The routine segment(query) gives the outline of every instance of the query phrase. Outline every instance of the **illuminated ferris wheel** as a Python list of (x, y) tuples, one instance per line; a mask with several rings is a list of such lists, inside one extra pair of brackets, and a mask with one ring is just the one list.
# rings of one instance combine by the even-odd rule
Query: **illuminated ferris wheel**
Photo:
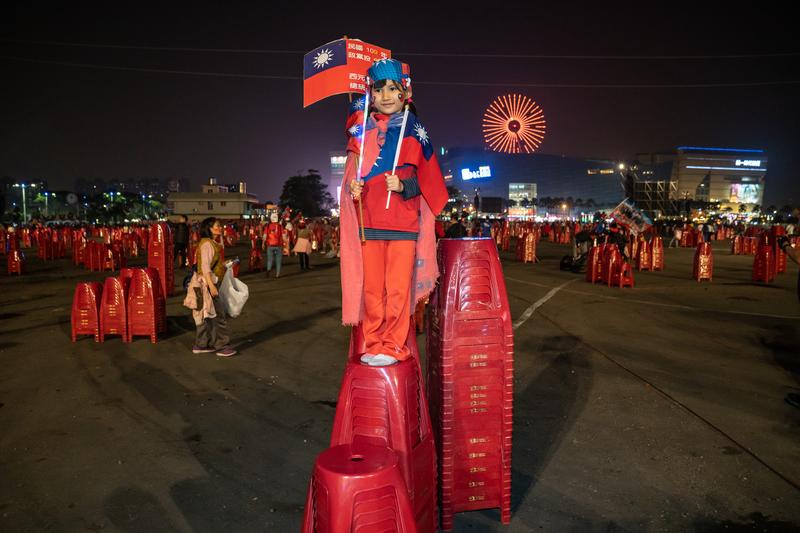
[(542, 108), (527, 96), (516, 94), (510, 94), (496, 98), (485, 111), (483, 118), (483, 130), (485, 141), (491, 150), (499, 152), (512, 153), (531, 153), (538, 149), (544, 139), (546, 124)]

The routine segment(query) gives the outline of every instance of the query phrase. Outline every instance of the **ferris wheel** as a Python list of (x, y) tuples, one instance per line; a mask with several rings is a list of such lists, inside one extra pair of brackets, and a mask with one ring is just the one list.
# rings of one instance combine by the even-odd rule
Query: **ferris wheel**
[(485, 141), (491, 150), (506, 153), (531, 153), (538, 149), (544, 139), (546, 124), (542, 108), (534, 101), (526, 96), (518, 94), (510, 94), (496, 98), (485, 111), (483, 118), (483, 130)]

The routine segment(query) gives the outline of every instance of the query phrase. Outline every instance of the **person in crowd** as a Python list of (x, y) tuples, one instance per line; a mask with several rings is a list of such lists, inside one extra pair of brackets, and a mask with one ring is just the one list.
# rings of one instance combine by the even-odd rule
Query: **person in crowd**
[(175, 256), (178, 260), (178, 268), (185, 268), (188, 264), (188, 260), (187, 251), (190, 234), (187, 217), (184, 215), (178, 215), (179, 219), (177, 223), (174, 224), (173, 233), (174, 252)]
[(301, 271), (307, 271), (311, 269), (309, 262), (309, 255), (312, 251), (311, 238), (312, 240), (312, 232), (310, 228), (308, 228), (305, 221), (301, 220), (298, 225), (299, 230), (296, 242), (293, 251), (298, 254), (300, 267)]
[(188, 289), (197, 300), (192, 308), (196, 327), (196, 338), (192, 350), (195, 354), (215, 352), (219, 357), (229, 357), (238, 353), (229, 345), (230, 339), (227, 332), (226, 310), (219, 296), (219, 288), (225, 273), (225, 265), (222, 259), (222, 245), (216, 241), (222, 239), (223, 227), (220, 221), (212, 216), (202, 220), (200, 227), (201, 239), (197, 247), (196, 256), (197, 270), (193, 276)]
[(451, 217), (451, 224), (447, 229), (445, 233), (445, 238), (463, 238), (467, 237), (467, 231), (465, 226), (460, 219), (458, 213), (452, 213), (450, 219)]
[(681, 223), (676, 223), (673, 229), (673, 235), (668, 247), (671, 248), (675, 242), (676, 247), (679, 247), (683, 233), (683, 229)]
[(266, 274), (268, 278), (274, 264), (275, 266), (275, 279), (279, 278), (281, 270), (283, 253), (282, 252), (282, 241), (283, 229), (279, 221), (278, 213), (272, 213), (270, 216), (270, 222), (265, 226), (263, 231), (262, 248), (266, 251), (267, 260)]

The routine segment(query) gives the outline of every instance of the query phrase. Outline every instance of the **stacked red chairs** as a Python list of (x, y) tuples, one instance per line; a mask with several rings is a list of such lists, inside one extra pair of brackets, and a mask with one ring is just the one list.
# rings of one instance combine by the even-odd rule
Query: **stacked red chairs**
[(587, 256), (586, 271), (586, 282), (595, 283), (601, 280), (601, 271), (602, 247), (595, 245), (589, 251)]
[(301, 533), (370, 533), (375, 532), (414, 533), (418, 531), (396, 452), (386, 447), (347, 444), (332, 447), (321, 453), (315, 463), (309, 488)]
[(651, 267), (652, 271), (662, 271), (664, 267), (664, 260), (663, 241), (660, 236), (654, 236), (649, 244), (651, 259)]
[(767, 283), (774, 281), (775, 277), (775, 270), (774, 261), (775, 263), (774, 251), (772, 247), (768, 245), (760, 245), (754, 258), (752, 273), (752, 280)]
[(52, 243), (49, 238), (42, 238), (39, 243), (37, 256), (41, 259), (46, 261), (54, 258)]
[(13, 273), (20, 275), (22, 275), (24, 267), (25, 257), (22, 251), (18, 249), (12, 249), (8, 251), (7, 262), (7, 272), (9, 275)]
[(612, 286), (621, 288), (626, 287), (633, 287), (634, 283), (633, 270), (631, 265), (623, 259), (621, 255), (618, 255), (613, 262), (613, 268), (609, 269), (608, 286), (612, 288)]
[(251, 247), (248, 264), (249, 271), (259, 271), (264, 269), (263, 258), (260, 247), (259, 248), (259, 243), (257, 238), (251, 238)]
[(99, 312), (100, 322), (99, 338), (100, 342), (104, 342), (106, 335), (121, 335), (123, 342), (129, 342), (128, 334), (127, 307), (128, 300), (127, 295), (130, 278), (118, 277), (110, 277), (105, 280)]
[(148, 267), (157, 269), (159, 272), (159, 277), (161, 285), (161, 293), (168, 297), (174, 294), (174, 248), (171, 229), (168, 224), (163, 222), (151, 225), (150, 230), (150, 236), (148, 248)]
[(427, 354), (428, 360), (428, 390), (439, 461), (441, 522), (444, 530), (453, 529), (453, 513), (499, 507), (502, 524), (510, 523), (513, 386), (513, 331), (504, 278), (495, 247), (489, 239), (441, 239), (439, 243), (438, 257), (441, 276), (439, 285), (432, 294), (428, 314)]
[(130, 283), (127, 306), (128, 328), (128, 338), (129, 342), (135, 336), (149, 336), (152, 343), (157, 343), (159, 314), (158, 301), (160, 290), (158, 278), (154, 279), (149, 269), (134, 269)]
[(93, 335), (96, 342), (100, 342), (100, 328), (99, 309), (101, 302), (103, 287), (99, 282), (82, 282), (77, 284), (73, 299), (71, 318), (71, 338), (73, 343), (77, 341), (77, 335)]
[(359, 357), (364, 351), (363, 340), (359, 328), (353, 328), (348, 359), (338, 400), (330, 446), (350, 444), (354, 447), (366, 446), (389, 447), (398, 455), (400, 469), (410, 496), (417, 530), (421, 533), (434, 533), (436, 529), (436, 447), (421, 374), (414, 325), (411, 324), (407, 341), (412, 356), (408, 360), (386, 367), (371, 367), (361, 363)]
[(638, 240), (638, 245), (636, 257), (637, 271), (647, 270), (648, 271), (652, 270), (652, 256), (650, 252), (650, 245), (645, 241), (643, 236), (640, 236)]
[(743, 242), (744, 238), (740, 235), (736, 235), (731, 241), (731, 255), (743, 255), (743, 248), (744, 244)]
[(602, 268), (602, 281), (609, 286), (614, 285), (615, 275), (619, 275), (620, 264), (625, 261), (617, 246), (613, 244), (606, 244), (603, 251)]
[(693, 277), (697, 282), (704, 280), (712, 281), (713, 275), (713, 252), (710, 243), (706, 242), (702, 242), (697, 245), (694, 257), (693, 266)]

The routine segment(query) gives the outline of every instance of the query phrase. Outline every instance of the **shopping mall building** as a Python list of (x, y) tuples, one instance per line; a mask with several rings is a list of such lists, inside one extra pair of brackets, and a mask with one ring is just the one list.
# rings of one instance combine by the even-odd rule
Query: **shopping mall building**
[[(714, 202), (738, 212), (740, 204), (746, 204), (749, 210), (762, 202), (767, 166), (767, 159), (764, 150), (680, 146), (675, 151), (637, 154), (633, 162), (604, 159), (589, 159), (543, 154), (507, 154), (490, 151), (483, 148), (440, 148), (437, 154), (447, 184), (456, 188), (470, 200), (478, 193), (482, 197), (499, 197), (519, 208), (523, 199), (572, 198), (575, 205), (570, 214), (575, 217), (588, 202), (595, 209), (611, 209), (626, 197), (632, 198), (639, 206), (655, 216), (681, 213), (687, 200)], [(331, 193), (341, 182), (345, 160), (343, 152), (331, 152)], [(533, 214), (529, 211), (517, 209), (518, 215)], [(538, 214), (544, 214), (541, 206), (536, 210)]]

